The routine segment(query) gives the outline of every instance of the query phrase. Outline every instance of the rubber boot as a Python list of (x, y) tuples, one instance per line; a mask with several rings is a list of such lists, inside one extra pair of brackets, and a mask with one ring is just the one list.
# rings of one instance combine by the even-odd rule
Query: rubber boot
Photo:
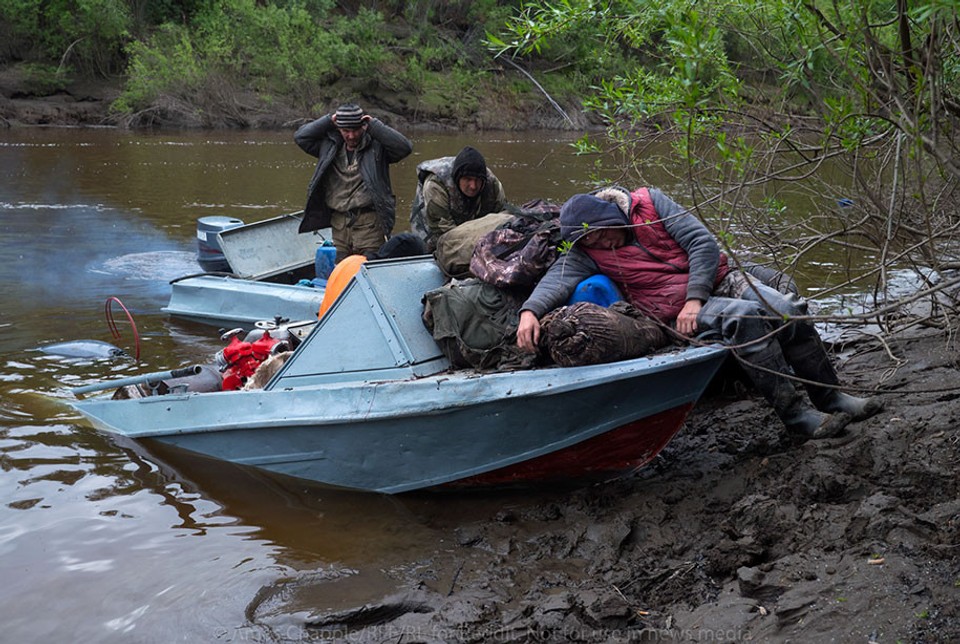
[[(840, 380), (819, 337), (815, 336), (798, 339), (783, 348), (784, 357), (799, 378), (828, 385), (839, 386)], [(805, 384), (810, 400), (817, 409), (829, 413), (840, 412), (848, 414), (853, 421), (860, 421), (879, 413), (884, 407), (884, 401), (878, 397), (861, 398), (847, 394), (834, 387), (823, 387)]]
[(828, 413), (815, 409), (809, 405), (803, 396), (789, 379), (780, 374), (788, 373), (789, 368), (778, 344), (774, 343), (771, 346), (743, 358), (742, 363), (745, 370), (761, 393), (771, 405), (791, 435), (804, 439), (817, 439), (828, 438), (838, 435), (851, 420), (851, 416), (844, 412)]

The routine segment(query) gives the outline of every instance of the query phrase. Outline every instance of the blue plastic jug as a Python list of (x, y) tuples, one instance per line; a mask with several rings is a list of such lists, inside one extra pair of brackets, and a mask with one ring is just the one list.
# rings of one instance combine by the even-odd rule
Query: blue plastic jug
[(584, 301), (591, 302), (607, 308), (612, 304), (623, 299), (619, 289), (612, 280), (604, 275), (598, 274), (584, 280), (579, 283), (566, 304), (571, 305), (577, 302)]
[(327, 280), (336, 263), (336, 249), (330, 240), (326, 240), (322, 245), (317, 248), (315, 259), (315, 271), (317, 279)]

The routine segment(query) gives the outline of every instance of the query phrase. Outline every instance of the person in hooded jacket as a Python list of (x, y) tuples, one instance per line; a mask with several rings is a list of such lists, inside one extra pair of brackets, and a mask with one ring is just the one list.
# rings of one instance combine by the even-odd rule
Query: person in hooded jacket
[(415, 197), (411, 220), (411, 228), (422, 237), (431, 251), (435, 250), (437, 237), (461, 224), (488, 214), (502, 211), (508, 205), (502, 184), (486, 164), (485, 158), (478, 150), (466, 145), (455, 157), (445, 157), (424, 162), (418, 166), (418, 193)]
[(337, 262), (354, 253), (372, 257), (391, 235), (395, 222), (395, 199), (390, 180), (389, 165), (400, 161), (412, 152), (412, 144), (405, 136), (365, 112), (356, 104), (341, 105), (334, 113), (303, 125), (293, 136), (300, 149), (319, 159), (307, 192), (307, 201), (298, 233), (309, 232), (331, 226)]
[[(688, 338), (711, 331), (730, 346), (754, 384), (770, 403), (790, 434), (803, 438), (827, 438), (839, 434), (848, 423), (870, 417), (884, 408), (879, 397), (859, 398), (840, 391), (840, 381), (812, 322), (795, 317), (807, 314), (804, 300), (783, 293), (732, 267), (709, 231), (697, 218), (657, 189), (640, 188), (631, 192), (617, 187), (573, 196), (562, 206), (560, 216), (561, 234), (573, 246), (552, 265), (521, 308), (517, 339), (520, 349), (536, 352), (540, 337), (540, 317), (564, 303), (580, 282), (596, 274), (604, 274), (616, 283), (632, 305)], [(809, 399), (803, 396), (792, 376), (802, 380)]]

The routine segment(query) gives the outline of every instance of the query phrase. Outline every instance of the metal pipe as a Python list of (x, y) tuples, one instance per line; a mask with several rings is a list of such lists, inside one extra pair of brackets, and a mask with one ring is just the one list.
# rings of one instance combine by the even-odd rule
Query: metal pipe
[(203, 370), (199, 364), (167, 371), (157, 372), (86, 385), (72, 389), (72, 393), (76, 395), (131, 385), (146, 384), (150, 386), (154, 386), (163, 380), (181, 378), (199, 374)]

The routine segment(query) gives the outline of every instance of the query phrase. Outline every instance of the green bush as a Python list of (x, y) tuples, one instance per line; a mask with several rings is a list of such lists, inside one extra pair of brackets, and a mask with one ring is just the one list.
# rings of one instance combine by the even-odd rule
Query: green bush
[(430, 72), (424, 74), (420, 98), (421, 106), (442, 118), (457, 119), (467, 118), (478, 110), (481, 102), (488, 95), (486, 75), (461, 66), (456, 66), (442, 73)]
[(248, 87), (271, 97), (288, 96), (298, 107), (308, 107), (317, 97), (317, 87), (333, 83), (344, 76), (367, 76), (389, 56), (382, 42), (384, 37), (383, 21), (379, 13), (363, 9), (354, 17), (312, 14), (300, 3), (260, 5), (252, 0), (221, 0), (198, 12), (190, 26), (164, 25), (147, 41), (133, 43), (127, 50), (130, 59), (127, 85), (115, 108), (125, 112), (140, 109), (162, 94), (184, 94), (206, 83), (220, 84), (227, 78), (239, 87)]
[(132, 113), (146, 108), (164, 94), (187, 95), (196, 90), (203, 81), (205, 73), (203, 65), (196, 53), (188, 31), (185, 27), (167, 23), (146, 42), (134, 41), (126, 48), (130, 61), (127, 71), (128, 79), (120, 96), (113, 104), (113, 109), (123, 113)]

